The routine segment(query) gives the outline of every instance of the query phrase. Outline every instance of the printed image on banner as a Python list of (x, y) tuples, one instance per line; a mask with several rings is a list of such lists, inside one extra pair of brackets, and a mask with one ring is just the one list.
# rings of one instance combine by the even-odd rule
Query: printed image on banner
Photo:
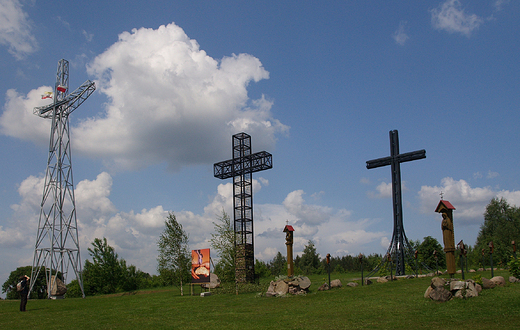
[(192, 267), (191, 269), (192, 283), (210, 283), (210, 248), (206, 249), (192, 250)]

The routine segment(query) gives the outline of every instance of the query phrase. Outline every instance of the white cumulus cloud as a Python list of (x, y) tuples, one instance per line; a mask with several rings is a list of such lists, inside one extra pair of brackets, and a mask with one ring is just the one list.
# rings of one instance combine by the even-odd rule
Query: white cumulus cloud
[(25, 58), (25, 56), (36, 51), (38, 47), (35, 37), (31, 34), (32, 28), (32, 24), (29, 19), (27, 14), (23, 11), (23, 7), (19, 0), (0, 0), (0, 44), (8, 46), (8, 51), (18, 60)]
[(483, 24), (484, 20), (475, 14), (469, 14), (465, 12), (459, 0), (447, 0), (434, 9), (430, 10), (431, 14), (431, 22), (434, 29), (443, 30), (450, 33), (459, 33), (468, 37), (469, 37), (474, 30), (478, 29), (481, 24)]
[(228, 154), (227, 146), (231, 135), (244, 130), (253, 136), (255, 147), (273, 147), (276, 133), (289, 129), (271, 116), (272, 102), (263, 97), (252, 101), (248, 97), (247, 88), (250, 83), (269, 78), (269, 74), (258, 59), (248, 54), (231, 55), (218, 60), (208, 56), (195, 40), (189, 38), (181, 28), (172, 23), (155, 29), (141, 28), (120, 34), (118, 41), (97, 57), (88, 67), (88, 72), (96, 77), (100, 92), (106, 95), (109, 101), (103, 115), (83, 121), (75, 130), (76, 146), (80, 152), (111, 160), (119, 166), (133, 168), (166, 161), (171, 169), (176, 169), (184, 165), (211, 162)]
[(405, 30), (407, 22), (405, 21), (401, 21), (397, 30), (393, 33), (392, 37), (395, 41), (398, 44), (402, 46), (404, 45), (409, 38), (409, 37)]
[(505, 198), (509, 204), (516, 205), (520, 205), (520, 191), (497, 190), (490, 187), (471, 187), (467, 181), (463, 180), (456, 180), (450, 177), (442, 178), (440, 186), (422, 186), (418, 194), (420, 199), (422, 213), (429, 213), (433, 212), (432, 205), (436, 206), (440, 199), (439, 195), (442, 191), (444, 200), (448, 200), (456, 209), (457, 218), (461, 220), (461, 223), (470, 224), (480, 224), (483, 220), (483, 216), (486, 207), (493, 198)]
[[(157, 29), (141, 28), (119, 34), (119, 40), (98, 56), (88, 65), (87, 72), (94, 76), (97, 84), (97, 93), (102, 93), (107, 99), (104, 107), (94, 116), (84, 119), (70, 129), (74, 153), (102, 160), (112, 169), (123, 170), (142, 168), (153, 164), (166, 163), (171, 171), (189, 165), (214, 163), (215, 159), (223, 159), (229, 155), (229, 142), (232, 135), (244, 131), (252, 136), (254, 148), (263, 149), (275, 148), (276, 134), (288, 132), (289, 128), (273, 117), (271, 110), (273, 102), (263, 95), (257, 99), (249, 99), (247, 88), (250, 83), (269, 78), (269, 74), (256, 57), (248, 54), (232, 54), (221, 59), (213, 59), (203, 50), (195, 40), (189, 38), (180, 27), (172, 23)], [(33, 115), (33, 107), (42, 105), (41, 94), (51, 89), (46, 85), (30, 91), (27, 95), (21, 95), (14, 90), (7, 91), (6, 101), (0, 121), (0, 129), (3, 134), (41, 144), (48, 139), (50, 121)]]

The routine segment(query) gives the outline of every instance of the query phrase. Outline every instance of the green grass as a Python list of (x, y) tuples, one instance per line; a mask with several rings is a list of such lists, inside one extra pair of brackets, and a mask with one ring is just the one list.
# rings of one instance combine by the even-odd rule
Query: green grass
[[(0, 329), (26, 329), (30, 328), (55, 329), (202, 329), (403, 329), (514, 329), (520, 327), (520, 284), (509, 284), (505, 287), (483, 291), (479, 297), (466, 300), (455, 299), (446, 303), (439, 303), (423, 298), (424, 293), (430, 282), (430, 278), (409, 279), (352, 288), (344, 286), (354, 275), (346, 274), (342, 276), (331, 276), (331, 279), (340, 278), (344, 284), (343, 288), (317, 293), (317, 287), (327, 280), (327, 276), (312, 276), (311, 292), (304, 296), (296, 296), (269, 298), (260, 296), (256, 293), (226, 294), (217, 294), (207, 297), (189, 296), (189, 287), (185, 287), (186, 296), (179, 296), (179, 288), (168, 288), (134, 293), (59, 300), (29, 300), (26, 313), (19, 312), (19, 301), (0, 301)], [(500, 275), (507, 279), (509, 275), (507, 271), (496, 271), (494, 275)], [(265, 291), (269, 282), (263, 285)], [(483, 277), (491, 277), (486, 272)]]

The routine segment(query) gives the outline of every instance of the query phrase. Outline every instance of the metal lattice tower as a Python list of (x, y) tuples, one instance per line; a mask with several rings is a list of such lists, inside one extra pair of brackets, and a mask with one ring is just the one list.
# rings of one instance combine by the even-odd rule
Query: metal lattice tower
[(390, 256), (395, 264), (395, 275), (404, 275), (406, 260), (413, 260), (413, 250), (407, 238), (404, 230), (402, 212), (401, 176), (400, 171), (400, 163), (426, 158), (426, 152), (424, 149), (402, 154), (399, 153), (399, 147), (398, 130), (389, 131), (390, 135), (390, 142), (391, 156), (372, 160), (366, 162), (367, 169), (370, 169), (384, 166), (391, 165), (392, 179), (393, 212), (394, 216), (394, 226), (392, 240), (386, 254), (381, 263), (373, 272), (377, 271), (381, 265), (386, 263), (388, 257)]
[(233, 177), (233, 191), (235, 246), (236, 251), (235, 272), (237, 282), (254, 282), (254, 247), (253, 224), (253, 208), (252, 173), (265, 170), (272, 168), (272, 156), (269, 152), (262, 151), (251, 155), (251, 136), (245, 133), (233, 134), (232, 142), (233, 158), (225, 161), (214, 164), (214, 176), (220, 179), (224, 179)]
[[(72, 170), (69, 123), (69, 115), (83, 103), (95, 91), (95, 83), (88, 80), (72, 93), (67, 94), (69, 85), (69, 64), (67, 60), (61, 59), (58, 64), (53, 103), (49, 105), (35, 108), (33, 113), (41, 117), (52, 120), (50, 138), (49, 152), (42, 200), (31, 275), (31, 279), (37, 278), (42, 268), (45, 268), (48, 298), (54, 297), (56, 290), (56, 281), (51, 280), (58, 274), (62, 274), (64, 283), (66, 283), (68, 268), (72, 266), (84, 298), (85, 297), (82, 280), (80, 250), (77, 223)], [(31, 282), (31, 291), (36, 280)]]

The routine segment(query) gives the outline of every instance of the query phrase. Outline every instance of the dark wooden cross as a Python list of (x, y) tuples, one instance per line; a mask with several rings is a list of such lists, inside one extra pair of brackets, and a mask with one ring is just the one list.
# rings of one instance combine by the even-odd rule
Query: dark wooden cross
[(236, 254), (235, 263), (235, 272), (236, 280), (240, 282), (254, 282), (254, 251), (253, 230), (252, 173), (270, 169), (272, 168), (272, 156), (270, 153), (263, 151), (251, 154), (251, 136), (243, 132), (233, 135), (232, 144), (233, 158), (225, 161), (214, 164), (214, 176), (221, 179), (233, 178), (233, 194), (235, 245)]
[(391, 165), (392, 179), (393, 212), (394, 216), (394, 227), (392, 241), (387, 253), (393, 254), (396, 261), (396, 275), (405, 275), (405, 254), (408, 247), (412, 250), (404, 232), (402, 212), (401, 176), (400, 171), (400, 163), (426, 158), (426, 152), (424, 149), (416, 151), (400, 154), (399, 149), (398, 130), (389, 131), (390, 139), (390, 144), (391, 156), (367, 161), (366, 164), (367, 169), (370, 169), (384, 166)]

